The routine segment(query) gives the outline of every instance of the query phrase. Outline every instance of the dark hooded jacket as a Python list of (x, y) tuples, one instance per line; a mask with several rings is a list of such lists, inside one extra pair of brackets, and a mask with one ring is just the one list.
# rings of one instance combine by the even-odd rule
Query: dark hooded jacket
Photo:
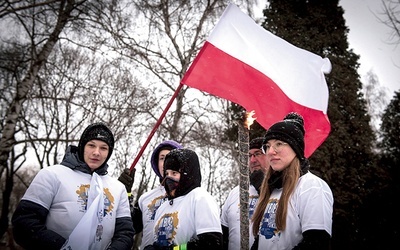
[[(14, 213), (12, 219), (14, 237), (17, 243), (26, 249), (60, 249), (67, 240), (55, 232), (46, 228), (45, 223), (49, 210), (39, 204), (26, 200), (21, 200)], [(133, 240), (134, 232), (131, 219), (128, 217), (116, 219), (115, 232), (113, 239), (118, 239), (118, 241), (112, 242), (109, 249), (130, 249), (133, 244)], [(61, 164), (69, 168), (89, 174), (92, 174), (92, 172), (87, 164), (79, 159), (78, 152), (78, 147), (74, 146), (69, 146), (63, 159)], [(107, 161), (94, 172), (100, 175), (106, 175), (108, 166)]]
[[(174, 149), (166, 157), (164, 163), (164, 176), (166, 176), (166, 170), (171, 169), (180, 172), (180, 177), (178, 185), (177, 185), (174, 197), (170, 196), (170, 191), (167, 184), (165, 187), (169, 201), (169, 204), (173, 204), (173, 200), (178, 197), (183, 196), (187, 194), (194, 189), (201, 186), (201, 174), (199, 160), (197, 155), (194, 151), (187, 149)], [(191, 250), (216, 249), (222, 249), (223, 244), (222, 237), (222, 233), (216, 232), (208, 232), (206, 233), (198, 234), (196, 239), (194, 238), (187, 243), (186, 249)], [(147, 246), (143, 250), (155, 250), (166, 249), (155, 244)], [(163, 184), (169, 177), (164, 177)]]
[(164, 186), (167, 192), (168, 199), (170, 200), (177, 197), (185, 195), (195, 188), (201, 186), (201, 174), (199, 160), (197, 154), (193, 151), (186, 149), (182, 149), (180, 150), (172, 150), (166, 157), (164, 163), (164, 176), (166, 176), (166, 170), (174, 170), (180, 172), (180, 178), (179, 183), (176, 189), (175, 196), (173, 197), (170, 196), (170, 190), (168, 190), (168, 186)]

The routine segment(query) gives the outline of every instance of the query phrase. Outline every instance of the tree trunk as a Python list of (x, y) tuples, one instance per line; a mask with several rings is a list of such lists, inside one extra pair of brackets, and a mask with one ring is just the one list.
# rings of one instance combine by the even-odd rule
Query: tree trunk
[[(17, 84), (17, 89), (16, 94), (9, 107), (6, 113), (6, 119), (4, 123), (5, 124), (0, 141), (0, 168), (8, 168), (9, 155), (15, 143), (15, 139), (14, 135), (16, 130), (18, 119), (21, 113), (23, 103), (26, 99), (29, 92), (33, 87), (39, 71), (44, 64), (51, 53), (55, 45), (59, 39), (60, 34), (69, 20), (70, 14), (74, 9), (75, 1), (71, 0), (63, 0), (60, 4), (58, 19), (53, 31), (44, 45), (42, 49), (32, 60), (31, 65), (27, 74), (20, 83)], [(2, 237), (7, 230), (9, 218), (8, 219), (10, 195), (12, 191), (13, 183), (13, 171), (6, 171), (7, 174), (6, 179), (7, 184), (3, 193), (3, 200), (2, 211), (0, 221), (0, 237)], [(34, 47), (32, 51), (36, 51)]]

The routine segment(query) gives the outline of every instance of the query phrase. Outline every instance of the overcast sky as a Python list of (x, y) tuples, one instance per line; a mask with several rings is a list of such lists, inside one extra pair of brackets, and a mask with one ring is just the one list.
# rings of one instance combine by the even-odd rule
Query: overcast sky
[[(400, 45), (389, 44), (389, 39), (391, 30), (378, 20), (376, 16), (383, 18), (379, 13), (383, 13), (381, 0), (340, 0), (339, 3), (345, 11), (344, 15), (346, 26), (350, 29), (348, 36), (349, 48), (352, 48), (354, 52), (360, 56), (360, 65), (359, 72), (362, 82), (365, 82), (366, 73), (371, 70), (377, 75), (380, 85), (386, 89), (389, 100), (393, 99), (394, 91), (400, 90)], [(262, 16), (262, 10), (265, 6), (266, 0), (259, 0), (258, 10), (254, 13), (257, 17)]]
[(366, 73), (371, 69), (376, 74), (381, 85), (389, 89), (388, 98), (392, 99), (395, 91), (400, 91), (400, 45), (390, 44), (389, 41), (391, 30), (384, 24), (379, 21), (377, 17), (384, 18), (381, 13), (383, 12), (381, 0), (339, 0), (345, 12), (344, 16), (346, 23), (350, 30), (348, 36), (349, 46), (354, 49), (354, 52), (360, 56), (360, 66), (359, 73), (363, 82)]

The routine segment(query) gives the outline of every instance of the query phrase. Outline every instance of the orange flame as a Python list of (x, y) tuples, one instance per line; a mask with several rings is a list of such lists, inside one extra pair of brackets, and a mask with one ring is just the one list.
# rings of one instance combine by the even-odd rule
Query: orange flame
[(249, 112), (246, 112), (246, 119), (244, 123), (244, 126), (247, 127), (248, 130), (250, 130), (250, 127), (257, 118), (252, 116), (255, 115), (255, 111), (253, 110)]

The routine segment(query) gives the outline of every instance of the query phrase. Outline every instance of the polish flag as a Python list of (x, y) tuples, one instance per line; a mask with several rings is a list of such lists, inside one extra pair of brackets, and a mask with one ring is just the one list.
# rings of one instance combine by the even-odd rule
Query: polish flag
[(255, 116), (260, 125), (267, 129), (276, 122), (281, 120), (290, 112), (297, 112), (303, 116), (305, 125), (305, 156), (308, 157), (322, 144), (329, 134), (330, 130), (330, 124), (327, 114), (329, 93), (324, 74), (330, 72), (331, 66), (329, 59), (321, 57), (308, 51), (299, 48), (274, 35), (257, 24), (234, 4), (230, 4), (225, 10), (219, 21), (206, 41), (203, 47), (182, 79), (181, 83), (211, 94), (231, 101), (240, 105), (248, 111), (255, 111)]

